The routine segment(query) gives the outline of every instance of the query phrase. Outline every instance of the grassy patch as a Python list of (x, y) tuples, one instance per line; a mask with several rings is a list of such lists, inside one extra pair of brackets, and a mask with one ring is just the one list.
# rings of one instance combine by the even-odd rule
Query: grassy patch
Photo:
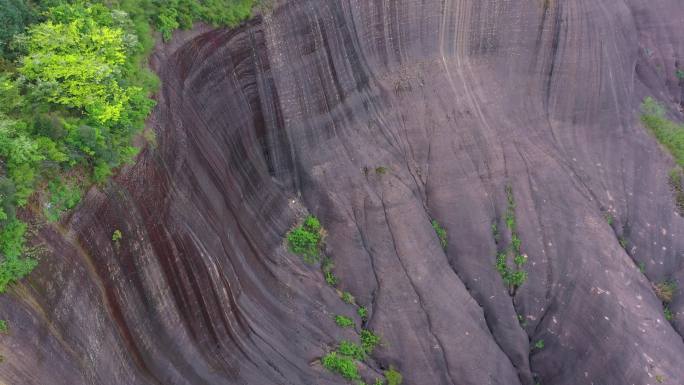
[(339, 327), (346, 328), (350, 328), (355, 326), (354, 320), (350, 318), (342, 315), (336, 315), (335, 318), (335, 322)]
[(8, 324), (6, 320), (0, 320), (0, 333), (6, 334), (8, 332), (9, 328)]
[(446, 249), (448, 244), (447, 233), (446, 231), (440, 224), (437, 220), (432, 220), (431, 224), (439, 239), (440, 243), (440, 244), (445, 251)]
[(535, 348), (539, 350), (540, 350), (544, 348), (545, 344), (543, 339), (539, 339), (534, 345)]
[(667, 119), (665, 108), (653, 98), (647, 97), (641, 105), (642, 112), (641, 121), (654, 135), (658, 140), (662, 144), (666, 147), (673, 156), (679, 166), (684, 166), (684, 126), (676, 123)]

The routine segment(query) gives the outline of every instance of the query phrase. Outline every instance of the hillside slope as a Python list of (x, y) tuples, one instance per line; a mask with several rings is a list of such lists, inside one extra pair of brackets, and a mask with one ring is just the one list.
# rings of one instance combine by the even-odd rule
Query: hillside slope
[[(360, 369), (367, 383), (391, 366), (400, 370), (407, 385), (518, 384), (682, 384), (684, 377), (684, 292), (678, 288), (669, 307), (674, 319), (669, 323), (653, 286), (664, 281), (684, 281), (684, 222), (677, 212), (667, 174), (675, 162), (639, 122), (639, 105), (646, 96), (653, 96), (669, 107), (672, 120), (683, 120), (684, 82), (675, 75), (684, 58), (684, 13), (678, 0), (551, 1), (457, 0), (338, 1), (290, 0), (235, 30), (215, 30), (205, 27), (178, 34), (152, 57), (162, 85), (150, 124), (157, 131), (157, 145), (149, 147), (105, 189), (93, 188), (73, 215), (59, 225), (50, 225), (35, 236), (49, 251), (33, 274), (0, 299), (0, 310), (14, 327), (1, 344), (0, 384), (185, 384), (316, 385), (348, 383), (320, 366), (319, 359), (339, 341), (355, 334), (334, 324), (333, 315), (342, 314), (362, 321), (325, 281), (319, 268), (288, 252), (282, 239), (305, 211), (317, 215), (327, 232), (325, 253), (334, 260), (339, 286), (369, 310), (368, 324), (384, 341)], [(517, 238), (527, 277), (517, 290), (506, 287), (497, 268), (497, 256)], [(443, 249), (430, 221), (437, 220), (448, 233), (448, 245)]]

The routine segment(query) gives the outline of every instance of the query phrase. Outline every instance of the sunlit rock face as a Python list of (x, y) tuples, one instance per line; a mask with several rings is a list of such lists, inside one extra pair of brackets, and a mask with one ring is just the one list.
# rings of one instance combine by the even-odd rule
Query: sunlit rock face
[[(322, 368), (318, 360), (340, 340), (354, 338), (353, 331), (335, 326), (334, 314), (360, 318), (324, 280), (319, 267), (306, 265), (282, 245), (286, 232), (306, 210), (318, 216), (327, 230), (325, 253), (334, 260), (340, 287), (369, 309), (368, 326), (382, 336), (383, 343), (359, 370), (368, 383), (392, 365), (401, 371), (407, 385), (518, 384), (680, 384), (684, 378), (684, 293), (679, 288), (670, 307), (676, 319), (668, 323), (651, 284), (673, 279), (684, 283), (684, 220), (677, 215), (667, 178), (673, 162), (639, 122), (639, 103), (649, 94), (664, 102), (679, 121), (684, 85), (674, 74), (684, 65), (684, 11), (680, 0), (468, 0), (292, 0), (232, 31), (203, 28), (177, 35), (171, 43), (159, 47), (151, 62), (163, 81), (150, 122), (158, 138), (108, 186), (93, 188), (79, 208), (59, 225), (49, 225), (34, 235), (46, 250), (38, 270), (0, 299), (0, 314), (10, 322), (11, 333), (0, 336), (0, 383), (29, 385), (122, 384), (269, 384), (316, 385), (348, 383)], [(512, 242), (505, 220), (508, 207), (506, 185), (511, 187), (521, 251), (527, 256), (525, 283), (511, 296), (496, 268), (496, 254)], [(448, 246), (444, 251), (430, 223), (434, 218), (448, 231)], [(122, 240), (111, 241), (114, 230), (122, 231)]]

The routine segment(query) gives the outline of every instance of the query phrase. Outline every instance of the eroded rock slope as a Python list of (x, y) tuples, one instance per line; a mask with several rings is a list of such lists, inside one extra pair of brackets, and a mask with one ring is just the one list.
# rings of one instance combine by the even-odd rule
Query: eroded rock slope
[[(199, 28), (158, 49), (152, 61), (163, 82), (152, 122), (158, 140), (106, 188), (93, 188), (74, 215), (35, 234), (48, 251), (31, 277), (0, 298), (0, 310), (14, 327), (1, 343), (0, 382), (11, 384), (297, 384), (342, 384), (345, 380), (324, 370), (317, 361), (337, 341), (351, 334), (331, 321), (334, 314), (356, 315), (324, 281), (319, 269), (286, 252), (282, 238), (305, 209), (319, 217), (327, 230), (326, 254), (333, 258), (340, 285), (370, 310), (369, 324), (385, 341), (361, 370), (370, 379), (391, 365), (402, 371), (406, 384), (684, 384), (684, 293), (679, 288), (670, 306), (675, 320), (668, 323), (652, 285), (667, 280), (683, 280), (684, 220), (677, 214), (667, 179), (673, 161), (639, 122), (639, 103), (649, 94), (667, 104), (673, 119), (682, 119), (683, 83), (674, 76), (684, 57), (684, 10), (679, 0), (533, 0), (517, 1), (495, 0), (295, 0), (278, 3), (272, 12), (232, 31)], [(514, 195), (517, 226), (528, 278), (512, 297), (495, 266), (497, 251), (512, 241), (506, 229), (507, 185)], [(434, 218), (447, 230), (449, 241), (445, 252), (430, 224)], [(111, 241), (115, 229), (123, 233), (121, 241)]]

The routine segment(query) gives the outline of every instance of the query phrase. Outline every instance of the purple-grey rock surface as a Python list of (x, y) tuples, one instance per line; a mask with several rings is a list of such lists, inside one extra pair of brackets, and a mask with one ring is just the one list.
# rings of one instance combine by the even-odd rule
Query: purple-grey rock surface
[[(333, 315), (358, 316), (324, 280), (319, 267), (307, 265), (284, 246), (284, 235), (307, 211), (319, 217), (327, 232), (325, 254), (334, 260), (339, 289), (348, 291), (370, 311), (367, 326), (377, 332), (384, 342), (359, 369), (369, 385), (392, 365), (404, 375), (404, 385), (563, 384), (611, 385), (684, 384), (684, 293), (680, 285), (670, 306), (675, 320), (667, 321), (653, 285), (670, 279), (684, 283), (684, 219), (678, 215), (667, 175), (675, 162), (639, 122), (639, 104), (648, 95), (665, 103), (673, 120), (683, 120), (684, 82), (674, 74), (684, 66), (684, 4), (679, 0), (289, 0), (232, 31), (199, 26), (157, 49), (151, 63), (162, 79), (157, 108), (149, 121), (157, 140), (107, 186), (92, 189), (77, 210), (60, 224), (41, 227), (33, 238), (47, 250), (34, 274), (0, 298), (0, 312), (12, 325), (11, 333), (1, 337), (0, 383), (16, 385), (224, 385), (320, 385), (349, 383), (321, 366), (319, 359), (340, 340), (356, 338), (354, 331), (337, 327)], [(529, 276), (512, 297), (496, 268), (496, 253), (512, 241), (505, 223), (508, 185), (514, 195), (517, 226)], [(448, 232), (448, 246), (444, 252), (430, 222), (435, 218)], [(124, 238), (112, 242), (113, 231), (120, 230)]]

